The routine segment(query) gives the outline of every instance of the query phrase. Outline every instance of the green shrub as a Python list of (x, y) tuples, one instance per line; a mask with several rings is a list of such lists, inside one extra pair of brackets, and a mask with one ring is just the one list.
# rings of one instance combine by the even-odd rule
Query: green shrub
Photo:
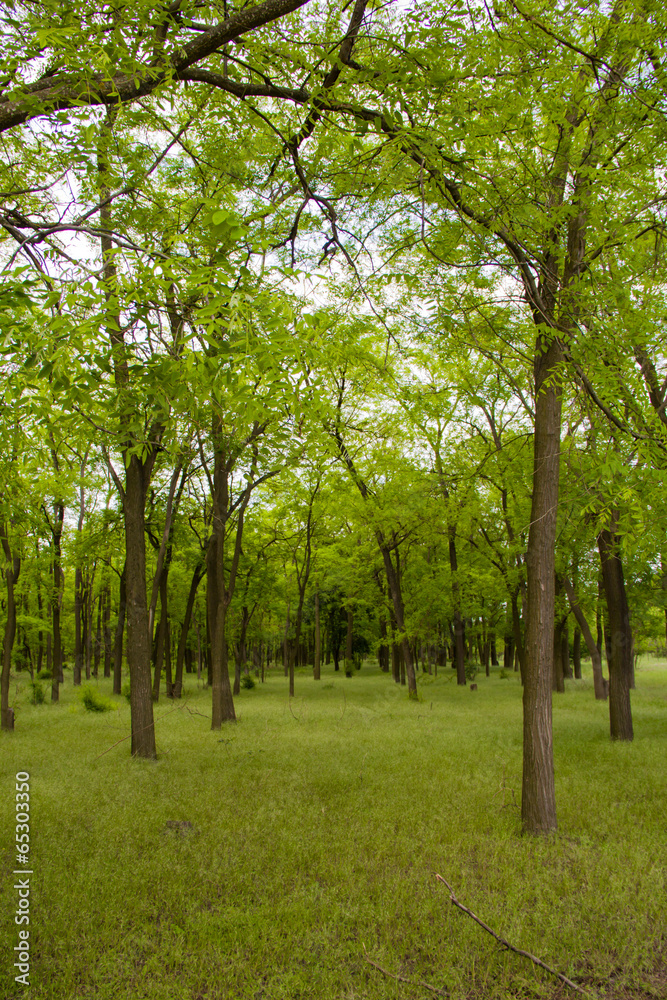
[(46, 668), (43, 668), (38, 672), (37, 677), (40, 680), (50, 680), (52, 677), (52, 671)]
[(255, 687), (255, 681), (253, 677), (248, 674), (244, 674), (241, 679), (241, 686), (246, 689), (251, 689)]
[(130, 683), (128, 679), (123, 684), (121, 690), (122, 695), (126, 698), (129, 703), (130, 701)]
[(473, 682), (478, 672), (478, 668), (476, 664), (469, 662), (465, 664), (465, 676), (467, 680)]
[(86, 710), (96, 712), (103, 712), (111, 710), (115, 707), (113, 703), (103, 696), (93, 687), (84, 687), (81, 692), (81, 700)]
[(500, 679), (507, 679), (509, 676), (508, 672), (503, 668), (500, 669), (499, 675)]
[(43, 704), (45, 700), (45, 694), (42, 685), (39, 681), (31, 681), (31, 693), (30, 700), (32, 704)]

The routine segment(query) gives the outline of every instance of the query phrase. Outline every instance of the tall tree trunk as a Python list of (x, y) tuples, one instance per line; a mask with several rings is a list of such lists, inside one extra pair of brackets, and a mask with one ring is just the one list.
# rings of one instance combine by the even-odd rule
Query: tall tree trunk
[(594, 681), (595, 700), (607, 700), (607, 683), (602, 674), (602, 666), (600, 649), (594, 640), (587, 621), (577, 601), (574, 590), (568, 578), (563, 577), (563, 586), (566, 592), (570, 606), (583, 635), (591, 659)]
[(602, 574), (608, 612), (610, 647), (608, 666), (609, 673), (610, 738), (628, 741), (633, 740), (633, 728), (630, 697), (630, 685), (632, 673), (632, 638), (628, 605), (619, 545), (619, 537), (616, 533), (616, 517), (612, 516), (611, 529), (605, 528), (598, 534), (598, 546), (601, 562)]
[(564, 673), (562, 655), (562, 632), (563, 624), (562, 620), (555, 623), (553, 633), (553, 655), (552, 678), (552, 690), (558, 693), (564, 693), (565, 689), (564, 680)]
[(453, 621), (455, 648), (455, 662), (458, 686), (465, 686), (467, 682), (465, 671), (465, 624), (461, 614), (460, 597), (460, 586), (458, 578), (458, 565), (455, 538), (455, 529), (454, 525), (448, 525), (448, 546), (452, 583), (451, 582), (454, 607)]
[(131, 454), (126, 471), (126, 484), (124, 492), (124, 510), (126, 557), (126, 597), (127, 633), (126, 656), (130, 678), (131, 735), (131, 752), (133, 756), (154, 759), (156, 755), (151, 678), (151, 645), (148, 626), (148, 614), (146, 580), (145, 521), (145, 503), (149, 471), (135, 454)]
[(347, 609), (346, 618), (347, 616), (346, 631), (345, 660), (345, 672), (347, 676), (352, 676), (353, 664), (353, 610), (351, 606)]
[(581, 630), (579, 626), (577, 626), (574, 631), (572, 657), (574, 669), (574, 675), (575, 679), (581, 679), (582, 675), (581, 670)]
[(0, 523), (0, 541), (5, 564), (3, 574), (5, 579), (6, 593), (6, 621), (3, 642), (3, 651), (1, 685), (1, 730), (12, 731), (14, 727), (14, 712), (9, 706), (9, 693), (12, 651), (15, 639), (17, 623), (17, 611), (14, 587), (20, 575), (21, 563), (20, 556), (12, 552), (9, 540), (7, 523)]
[(314, 651), (313, 676), (315, 680), (320, 680), (321, 676), (321, 633), (320, 612), (319, 591), (316, 590), (314, 600), (315, 624), (315, 642)]
[(561, 392), (557, 383), (563, 353), (556, 338), (551, 339), (545, 334), (538, 334), (535, 359), (535, 391), (536, 395), (532, 502), (527, 554), (527, 593), (523, 704), (523, 742), (522, 821), (524, 831), (530, 833), (547, 833), (557, 827), (554, 777), (551, 688), (555, 594), (555, 550), (559, 479)]
[(117, 622), (114, 636), (113, 663), (113, 693), (121, 695), (122, 668), (123, 640), (124, 637), (127, 601), (126, 578), (126, 566), (125, 564), (120, 575), (119, 588), (119, 601)]
[(86, 630), (85, 651), (85, 663), (86, 679), (90, 681), (91, 675), (93, 640), (93, 624), (94, 620), (93, 599), (93, 577), (89, 576), (87, 583), (86, 620), (87, 626)]
[(524, 682), (525, 649), (522, 632), (521, 614), (519, 609), (518, 600), (520, 591), (519, 586), (513, 590), (511, 597), (512, 616), (513, 630), (513, 641), (512, 648), (514, 656), (514, 670), (520, 670), (522, 683)]
[(51, 700), (56, 703), (59, 699), (59, 688), (63, 667), (62, 658), (61, 608), (64, 583), (64, 575), (62, 569), (61, 541), (64, 517), (64, 504), (58, 500), (54, 505), (54, 520), (52, 525), (53, 555), (52, 569), (53, 575), (52, 610), (53, 650)]
[(403, 656), (402, 661), (408, 684), (408, 694), (410, 698), (417, 698), (417, 687), (415, 674), (409, 642), (404, 632), (405, 625), (404, 614), (404, 606), (400, 581), (400, 566), (397, 553), (397, 567), (394, 567), (389, 547), (384, 543), (384, 539), (379, 531), (376, 531), (383, 558), (389, 590), (391, 596), (396, 626), (403, 634), (401, 646)]
[(204, 563), (202, 562), (195, 567), (192, 578), (178, 644), (173, 695), (174, 699), (180, 699), (182, 695), (182, 678), (184, 661), (187, 647), (187, 641), (198, 587), (204, 574)]
[(104, 595), (103, 589), (98, 596), (97, 609), (97, 615), (95, 639), (93, 654), (93, 676), (97, 678), (98, 674), (102, 647), (102, 626)]
[(108, 679), (111, 675), (111, 670), (112, 648), (110, 623), (111, 615), (111, 589), (110, 584), (108, 581), (104, 591), (105, 597), (104, 607), (103, 626), (104, 664), (104, 677)]
[[(150, 427), (146, 442), (139, 441), (130, 433), (122, 445), (125, 470), (125, 484), (124, 488), (109, 461), (109, 468), (122, 499), (125, 540), (126, 605), (127, 635), (126, 654), (130, 678), (131, 755), (154, 760), (156, 754), (151, 683), (151, 645), (149, 633), (146, 581), (145, 526), (145, 501), (163, 427), (158, 421)], [(100, 197), (100, 240), (102, 256), (102, 284), (105, 300), (105, 323), (110, 345), (117, 393), (121, 401), (130, 386), (131, 377), (124, 327), (121, 321), (115, 250), (112, 240), (112, 204), (110, 198), (109, 159), (116, 109), (109, 108), (100, 128), (97, 164)], [(144, 457), (140, 458), (134, 448), (138, 443), (144, 445)]]
[(76, 563), (75, 574), (74, 615), (75, 632), (74, 637), (74, 651), (73, 682), (74, 686), (79, 686), (82, 680), (83, 660), (83, 625), (82, 621), (83, 597), (83, 575), (81, 566)]

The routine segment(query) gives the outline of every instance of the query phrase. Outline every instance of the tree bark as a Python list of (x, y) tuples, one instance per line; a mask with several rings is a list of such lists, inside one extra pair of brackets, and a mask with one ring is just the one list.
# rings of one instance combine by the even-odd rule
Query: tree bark
[(321, 633), (320, 612), (319, 591), (315, 591), (314, 599), (315, 629), (314, 662), (313, 663), (313, 676), (315, 680), (321, 680)]
[(3, 640), (3, 651), (1, 685), (1, 730), (12, 731), (14, 727), (14, 712), (9, 706), (9, 688), (10, 684), (12, 651), (15, 639), (17, 623), (17, 611), (14, 587), (19, 578), (21, 566), (21, 560), (19, 555), (12, 552), (9, 540), (7, 523), (0, 523), (0, 539), (5, 565), (3, 574), (5, 579), (7, 597), (5, 630)]
[(351, 606), (347, 608), (346, 616), (347, 620), (345, 654), (345, 672), (347, 676), (352, 676), (353, 664), (353, 610)]
[(187, 640), (198, 587), (204, 575), (204, 563), (199, 563), (195, 568), (192, 578), (178, 644), (173, 695), (174, 699), (180, 699), (182, 695), (182, 677), (187, 645)]
[(557, 382), (563, 354), (557, 339), (538, 334), (535, 361), (535, 389), (536, 393), (532, 506), (526, 561), (528, 569), (523, 704), (523, 742), (522, 821), (524, 831), (533, 834), (548, 832), (557, 828), (553, 751), (551, 687), (555, 592), (555, 549), (559, 478), (561, 395)]
[(574, 670), (574, 675), (575, 679), (581, 679), (582, 675), (581, 670), (581, 630), (579, 626), (577, 626), (574, 631), (573, 644), (573, 651), (572, 655)]
[(119, 588), (119, 596), (118, 617), (114, 637), (114, 641), (113, 658), (114, 662), (113, 669), (113, 693), (121, 695), (122, 664), (123, 642), (125, 627), (127, 601), (126, 578), (126, 565), (125, 563), (123, 569), (120, 575)]
[(458, 686), (465, 686), (467, 682), (465, 671), (465, 625), (461, 614), (460, 597), (460, 586), (458, 578), (458, 565), (455, 540), (455, 529), (454, 525), (448, 525), (448, 546), (452, 583), (451, 582), (454, 607), (453, 623), (454, 627), (455, 651), (455, 662)]
[(609, 673), (610, 738), (627, 741), (633, 740), (633, 727), (630, 698), (630, 687), (632, 672), (632, 638), (628, 605), (619, 545), (619, 537), (615, 530), (617, 518), (613, 515), (611, 529), (605, 528), (598, 534), (598, 547), (601, 561), (602, 575), (608, 613), (610, 649), (608, 665)]
[(588, 623), (577, 601), (573, 587), (568, 578), (564, 577), (562, 582), (567, 595), (568, 601), (584, 638), (591, 659), (594, 681), (595, 700), (607, 700), (607, 683), (602, 674), (602, 666), (600, 649), (594, 640)]
[(140, 460), (136, 454), (132, 454), (127, 465), (123, 507), (124, 513), (126, 556), (125, 568), (126, 576), (126, 599), (127, 635), (126, 656), (130, 678), (131, 736), (131, 752), (133, 756), (154, 759), (156, 755), (151, 678), (151, 645), (148, 626), (148, 616), (146, 576), (145, 525), (145, 502), (150, 470)]
[(56, 703), (59, 699), (59, 688), (62, 672), (62, 651), (61, 608), (64, 577), (61, 565), (62, 561), (61, 544), (64, 516), (64, 504), (58, 500), (54, 505), (54, 520), (51, 526), (53, 545), (53, 557), (52, 566), (53, 578), (52, 611), (53, 647), (51, 701)]

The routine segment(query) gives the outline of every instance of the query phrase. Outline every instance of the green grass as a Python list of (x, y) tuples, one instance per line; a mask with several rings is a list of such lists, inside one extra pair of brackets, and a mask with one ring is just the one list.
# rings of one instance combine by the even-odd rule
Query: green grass
[[(516, 676), (477, 676), (478, 692), (457, 688), (450, 675), (421, 681), (419, 704), (369, 664), (350, 680), (327, 669), (319, 685), (305, 671), (297, 672), (296, 698), (289, 702), (282, 670), (235, 699), (240, 722), (214, 734), (209, 727), (209, 694), (188, 677), (183, 705), (162, 702), (156, 707), (158, 762), (132, 760), (127, 740), (109, 749), (129, 732), (129, 705), (117, 696), (117, 712), (86, 712), (68, 678), (59, 704), (29, 705), (29, 683), (20, 675), (15, 734), (2, 734), (2, 956), (0, 997), (22, 994), (28, 1000), (222, 1000), (229, 997), (251, 1000), (413, 1000), (436, 995), (414, 982), (423, 980), (457, 998), (565, 997), (556, 981), (523, 958), (499, 949), (490, 936), (453, 905), (433, 874), (439, 871), (453, 886), (459, 899), (508, 940), (604, 996), (664, 998), (667, 927), (665, 844), (667, 733), (667, 664), (651, 661), (638, 671), (633, 703), (636, 740), (629, 746), (609, 742), (607, 705), (594, 702), (591, 679), (567, 683), (566, 694), (553, 698), (559, 834), (545, 839), (520, 836), (521, 690)], [(16, 942), (13, 833), (14, 773), (31, 772), (32, 952), (31, 987), (14, 986), (10, 955)], [(366, 957), (412, 983), (389, 979), (367, 962)], [(168, 828), (167, 821), (189, 821), (192, 828)], [(100, 681), (100, 690), (110, 698), (110, 681)]]

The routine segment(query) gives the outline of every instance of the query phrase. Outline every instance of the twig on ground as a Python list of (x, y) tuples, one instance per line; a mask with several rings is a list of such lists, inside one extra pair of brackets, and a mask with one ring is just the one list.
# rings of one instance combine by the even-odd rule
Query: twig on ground
[(436, 994), (444, 997), (448, 996), (448, 991), (437, 988), (421, 980), (415, 980), (396, 974), (390, 972), (368, 957), (364, 944), (364, 949), (365, 959), (368, 963), (388, 977), (392, 978), (397, 981), (407, 983), (411, 985), (419, 985), (431, 991)]
[(192, 715), (197, 715), (202, 717), (210, 721), (211, 717), (205, 714), (200, 712), (197, 710), (193, 710), (186, 706), (188, 713)]
[(490, 934), (504, 947), (530, 960), (535, 964), (555, 976), (569, 987), (586, 996), (594, 996), (573, 982), (563, 974), (550, 967), (537, 957), (526, 951), (516, 947), (500, 936), (470, 910), (457, 899), (451, 886), (441, 875), (436, 873), (435, 877), (446, 886), (450, 893), (450, 900), (455, 906), (468, 915), (485, 930)]
[(297, 717), (294, 712), (292, 708), (291, 701), (291, 695), (288, 701), (288, 705), (293, 718), (298, 722), (300, 721), (300, 715)]

